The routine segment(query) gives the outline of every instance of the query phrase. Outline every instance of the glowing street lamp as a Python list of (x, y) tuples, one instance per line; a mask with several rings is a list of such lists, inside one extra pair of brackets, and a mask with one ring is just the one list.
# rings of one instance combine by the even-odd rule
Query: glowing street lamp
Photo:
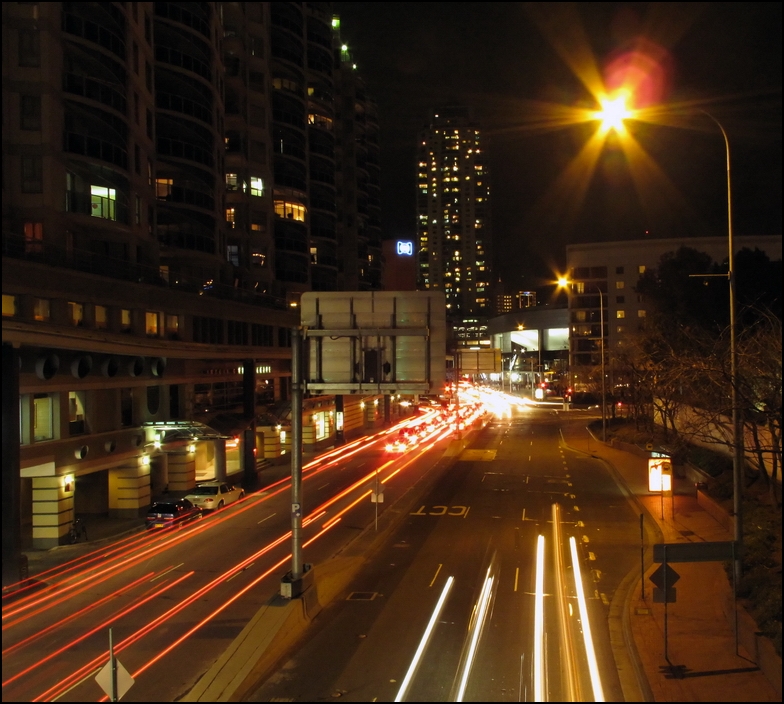
[(602, 132), (608, 132), (611, 130), (618, 132), (624, 132), (624, 120), (633, 117), (633, 112), (628, 107), (628, 95), (624, 91), (612, 98), (607, 97), (601, 100), (601, 109), (593, 114), (601, 123)]

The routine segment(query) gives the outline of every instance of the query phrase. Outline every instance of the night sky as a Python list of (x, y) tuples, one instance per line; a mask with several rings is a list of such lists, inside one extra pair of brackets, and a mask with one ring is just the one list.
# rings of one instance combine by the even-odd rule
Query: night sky
[[(565, 244), (608, 240), (727, 234), (725, 147), (719, 128), (697, 109), (704, 109), (721, 122), (729, 137), (732, 168), (733, 220), (735, 234), (781, 235), (781, 3), (338, 3), (334, 6), (341, 19), (341, 33), (371, 93), (378, 101), (381, 131), (382, 216), (385, 238), (415, 236), (415, 142), (433, 107), (445, 104), (467, 104), (485, 135), (491, 173), (495, 270), (509, 286), (535, 288), (563, 266)], [(647, 108), (648, 121), (627, 121), (627, 130), (638, 148), (631, 153), (612, 132), (590, 168), (570, 166), (598, 128), (596, 122), (576, 121), (574, 116), (599, 107), (587, 84), (611, 86), (619, 75), (636, 77), (635, 107)]]

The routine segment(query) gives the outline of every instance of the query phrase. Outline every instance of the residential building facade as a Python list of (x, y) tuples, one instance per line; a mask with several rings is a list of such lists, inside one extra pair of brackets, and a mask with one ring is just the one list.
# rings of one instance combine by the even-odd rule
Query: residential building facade
[[(331, 3), (52, 3), (3, 4), (3, 449), (4, 530), (23, 525), (26, 539), (41, 548), (61, 542), (76, 512), (102, 512), (117, 516), (143, 513), (156, 491), (188, 489), (202, 473), (255, 472), (256, 459), (285, 448), (280, 425), (271, 420), (290, 397), (291, 328), (299, 323), (298, 298), (302, 291), (381, 287), (377, 119), (355, 67), (345, 75)], [(369, 146), (362, 154), (339, 148), (344, 133), (336, 131), (336, 85), (373, 115), (363, 127)], [(366, 201), (342, 206), (339, 183), (362, 181)], [(364, 238), (342, 236), (345, 212), (357, 212)], [(362, 276), (342, 277), (339, 262), (356, 262)], [(345, 132), (353, 150), (356, 134)]]

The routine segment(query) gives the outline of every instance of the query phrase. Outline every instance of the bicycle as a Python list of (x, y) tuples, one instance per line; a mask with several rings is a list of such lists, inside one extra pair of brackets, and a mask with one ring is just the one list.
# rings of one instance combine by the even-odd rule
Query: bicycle
[(86, 542), (88, 540), (86, 527), (80, 518), (74, 518), (69, 530), (68, 537), (70, 544), (75, 544), (82, 536)]

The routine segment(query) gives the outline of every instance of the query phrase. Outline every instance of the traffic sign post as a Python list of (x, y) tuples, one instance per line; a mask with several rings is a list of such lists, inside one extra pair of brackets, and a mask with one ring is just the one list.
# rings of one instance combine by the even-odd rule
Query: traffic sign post
[[(667, 604), (676, 602), (676, 591), (673, 586), (681, 577), (667, 563), (674, 562), (684, 562), (735, 561), (739, 556), (738, 544), (734, 541), (712, 541), (714, 542), (654, 544), (653, 561), (662, 565), (649, 577), (655, 586), (654, 593), (654, 603), (664, 603), (664, 625), (665, 659), (669, 662), (667, 651), (668, 616)], [(737, 605), (735, 611), (735, 637), (736, 655), (739, 649)], [(736, 598), (737, 586), (733, 571), (733, 597)]]
[(120, 700), (133, 684), (135, 680), (115, 657), (113, 647), (113, 632), (111, 628), (109, 630), (109, 660), (103, 668), (96, 674), (95, 680), (112, 702), (116, 702)]

